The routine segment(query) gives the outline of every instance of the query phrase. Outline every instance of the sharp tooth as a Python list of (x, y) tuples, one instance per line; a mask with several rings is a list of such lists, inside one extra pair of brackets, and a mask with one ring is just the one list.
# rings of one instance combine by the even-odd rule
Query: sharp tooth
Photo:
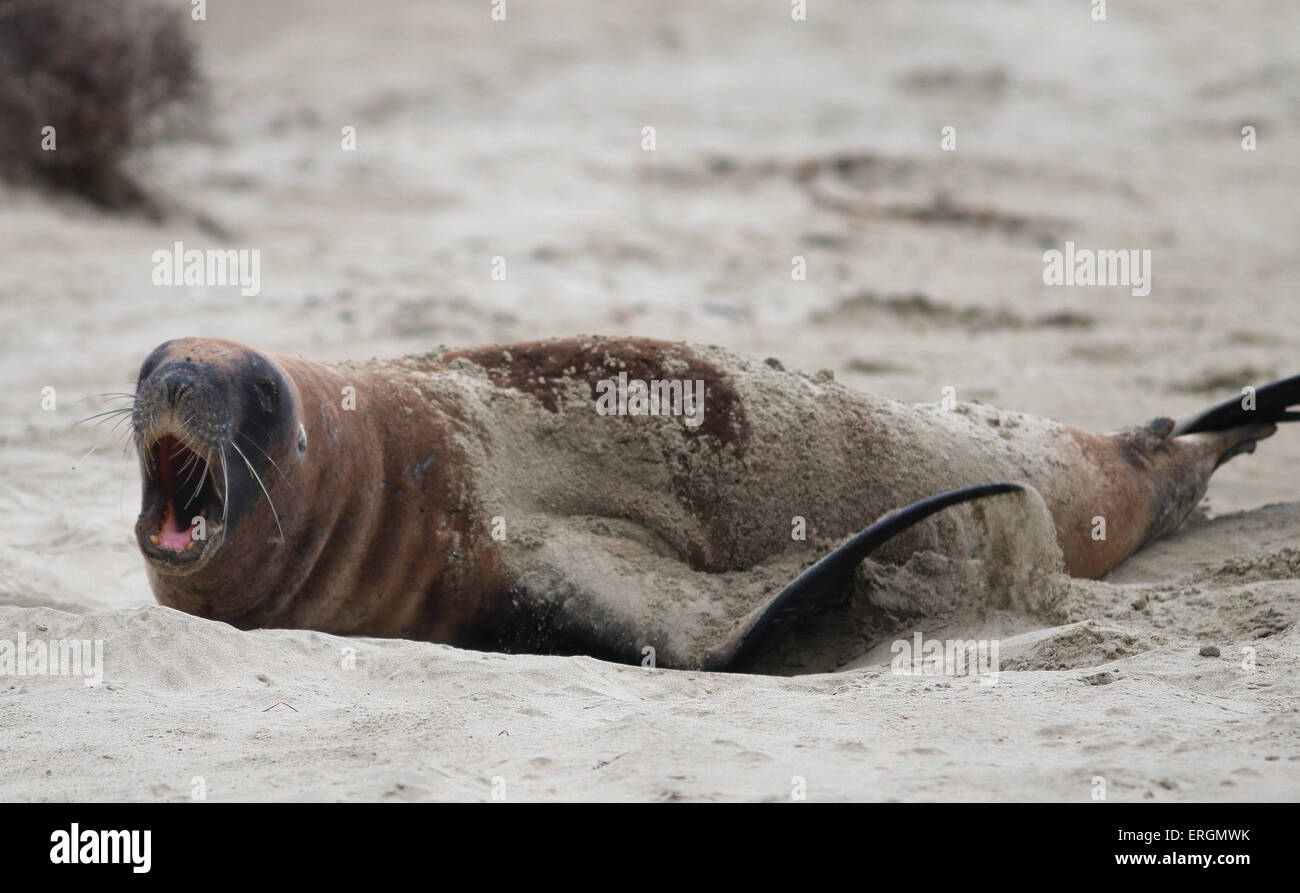
[(158, 534), (151, 534), (149, 538), (152, 544), (158, 545), (160, 541)]

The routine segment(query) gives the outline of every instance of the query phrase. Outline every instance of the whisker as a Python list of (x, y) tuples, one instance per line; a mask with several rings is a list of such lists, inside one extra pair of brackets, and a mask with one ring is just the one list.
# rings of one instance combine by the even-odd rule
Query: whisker
[(221, 451), (223, 478), (224, 482), (223, 487), (223, 505), (222, 526), (225, 527), (230, 499), (229, 483), (228, 478), (228, 461), (225, 452), (224, 445), (221, 445)]
[(72, 466), (73, 470), (76, 470), (78, 465), (83, 462), (100, 447), (115, 437), (114, 432), (110, 432), (108, 436), (94, 445)]
[(182, 449), (190, 451), (190, 456), (182, 466), (180, 471), (184, 471), (189, 466), (200, 458), (200, 452), (185, 442), (181, 442), (177, 453)]
[(85, 402), (95, 398), (118, 399), (123, 399), (136, 400), (136, 395), (117, 392), (107, 392), (87, 395), (76, 402)]
[(92, 420), (99, 419), (95, 423), (96, 427), (116, 415), (122, 415), (105, 437), (95, 444), (72, 466), (74, 470), (100, 447), (114, 439), (117, 435), (122, 422), (130, 419), (131, 408), (123, 407), (117, 409), (109, 410), (89, 416), (73, 424), (80, 425)]
[(127, 449), (130, 445), (129, 442), (124, 442), (122, 451), (123, 455), (122, 470), (120, 477), (119, 496), (119, 501), (118, 505), (119, 513), (119, 520), (123, 520), (122, 505), (124, 498), (125, 474), (127, 466)]
[(143, 463), (147, 478), (152, 480), (153, 464), (153, 451), (150, 445), (145, 444), (143, 436), (136, 432), (136, 441), (137, 451), (143, 458)]
[(242, 432), (236, 432), (238, 436), (242, 436), (256, 449), (271, 462), (273, 466), (285, 481), (289, 482), (288, 478), (269, 454), (255, 443), (250, 437)]
[(271, 508), (280, 534), (280, 541), (284, 542), (284, 534), (273, 502), (265, 486), (246, 456), (231, 437), (229, 444), (241, 457), (266, 497)]
[(200, 461), (198, 452), (191, 450), (190, 458), (182, 467), (179, 471), (184, 472), (186, 468), (189, 468), (189, 473), (182, 483), (182, 486), (189, 483), (189, 481), (192, 477), (193, 470), (197, 467), (197, 462)]
[(188, 499), (184, 507), (187, 508), (202, 489), (210, 467), (210, 463), (205, 462), (203, 471), (199, 481), (189, 500)]
[(128, 407), (121, 407), (93, 414), (77, 421), (74, 424), (80, 425), (95, 419), (101, 419), (115, 415), (128, 414), (132, 413), (132, 408)]
[(130, 424), (133, 429), (134, 425), (134, 422), (131, 414), (128, 412), (120, 417), (114, 426), (113, 430), (116, 430), (125, 422)]

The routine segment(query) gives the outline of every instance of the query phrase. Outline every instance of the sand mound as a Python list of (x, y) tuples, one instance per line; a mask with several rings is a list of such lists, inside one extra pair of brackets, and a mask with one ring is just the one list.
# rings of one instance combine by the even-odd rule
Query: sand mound
[[(105, 678), (99, 687), (60, 677), (11, 677), (0, 691), (6, 760), (0, 774), (3, 799), (189, 800), (200, 777), (210, 800), (355, 799), (380, 800), (491, 799), (495, 784), (510, 799), (789, 799), (802, 778), (809, 799), (1088, 799), (1093, 776), (1105, 776), (1111, 799), (1287, 799), (1295, 771), (1300, 638), (1293, 632), (1257, 643), (1256, 669), (1244, 672), (1233, 657), (1203, 658), (1191, 643), (1115, 658), (1094, 670), (1004, 670), (993, 685), (975, 678), (893, 675), (884, 667), (789, 679), (648, 670), (573, 658), (486, 655), (423, 643), (344, 639), (305, 631), (238, 631), (158, 606), (79, 616), (46, 609), (0, 608), (0, 630), (50, 638), (103, 639)], [(1067, 654), (1119, 635), (1086, 624), (1035, 635), (1031, 653), (1069, 665)]]

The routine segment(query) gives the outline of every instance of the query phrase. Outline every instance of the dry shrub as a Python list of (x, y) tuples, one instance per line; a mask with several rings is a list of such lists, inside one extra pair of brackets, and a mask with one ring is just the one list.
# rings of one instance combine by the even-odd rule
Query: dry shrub
[[(40, 182), (77, 194), (101, 206), (124, 211), (144, 211), (157, 216), (156, 204), (124, 168), (129, 157), (139, 150), (179, 136), (198, 126), (203, 106), (203, 83), (185, 15), (142, 0), (0, 0), (0, 174), (11, 180)], [(43, 127), (54, 127), (55, 150), (42, 149)]]

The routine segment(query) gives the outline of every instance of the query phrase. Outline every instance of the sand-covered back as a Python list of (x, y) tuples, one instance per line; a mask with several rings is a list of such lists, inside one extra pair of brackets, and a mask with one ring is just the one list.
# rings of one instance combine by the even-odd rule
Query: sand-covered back
[[(112, 216), (67, 198), (4, 186), (0, 213), (0, 639), (102, 641), (103, 682), (35, 674), (0, 676), (0, 798), (11, 800), (192, 800), (199, 777), (207, 799), (791, 799), (804, 783), (807, 799), (1092, 800), (1102, 778), (1108, 800), (1295, 799), (1300, 789), (1300, 431), (1285, 430), (1219, 471), (1200, 510), (1183, 528), (1096, 582), (1019, 572), (1040, 563), (1013, 531), (999, 540), (1004, 563), (920, 553), (903, 565), (867, 564), (847, 605), (813, 621), (824, 674), (738, 676), (622, 667), (585, 658), (487, 655), (421, 642), (345, 639), (302, 630), (241, 631), (154, 605), (132, 534), (140, 483), (133, 457), (102, 428), (72, 423), (112, 404), (90, 395), (130, 390), (141, 359), (167, 337), (213, 335), (326, 362), (423, 353), (434, 348), (589, 332), (633, 334), (712, 344), (906, 402), (979, 401), (1101, 432), (1194, 410), (1300, 368), (1296, 303), (1300, 124), (1299, 14), (1289, 2), (1109, 4), (1108, 21), (1093, 22), (1087, 2), (812, 3), (799, 23), (784, 3), (509, 3), (506, 22), (492, 22), (489, 4), (240, 2), (209, 5), (209, 21), (190, 23), (212, 83), (215, 139), (155, 151), (140, 171), (174, 209), (164, 225)], [(180, 241), (187, 247), (260, 249), (262, 289), (154, 286), (152, 253)], [(1044, 285), (1043, 251), (1076, 246), (1152, 251), (1152, 289)], [(1001, 663), (996, 678), (893, 673), (894, 643), (926, 639), (997, 641)], [(807, 653), (777, 652), (767, 669), (796, 673)], [(346, 126), (356, 127), (357, 151), (339, 148)], [(941, 148), (943, 127), (956, 127), (956, 151)], [(1256, 128), (1256, 149), (1242, 150), (1244, 126)], [(42, 410), (44, 387), (55, 388), (57, 409)]]

